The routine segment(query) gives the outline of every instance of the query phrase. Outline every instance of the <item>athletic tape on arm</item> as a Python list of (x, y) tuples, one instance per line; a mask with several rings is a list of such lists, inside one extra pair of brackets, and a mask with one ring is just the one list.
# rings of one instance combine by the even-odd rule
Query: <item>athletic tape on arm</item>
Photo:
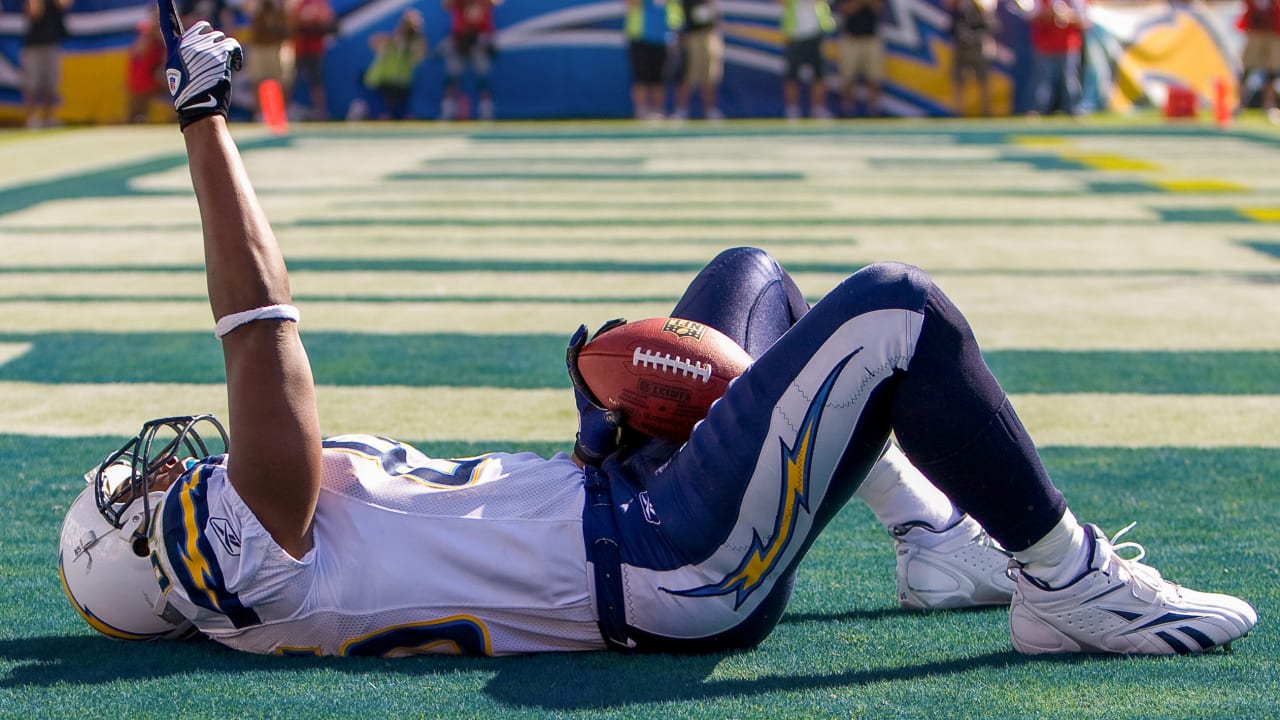
[(215, 328), (215, 336), (221, 338), (242, 325), (252, 322), (265, 319), (277, 319), (298, 322), (300, 318), (300, 313), (297, 307), (289, 304), (277, 304), (253, 309), (228, 315), (217, 320)]

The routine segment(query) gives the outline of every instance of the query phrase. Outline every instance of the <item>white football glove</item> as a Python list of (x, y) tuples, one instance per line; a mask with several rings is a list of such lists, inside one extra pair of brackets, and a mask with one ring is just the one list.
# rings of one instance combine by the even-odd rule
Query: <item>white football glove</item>
[(231, 90), (231, 72), (243, 68), (243, 50), (237, 41), (216, 30), (206, 21), (198, 22), (184, 32), (171, 0), (158, 0), (160, 7), (160, 28), (167, 48), (166, 75), (167, 84), (177, 112), (181, 129), (202, 118), (217, 114), (226, 116), (230, 104)]

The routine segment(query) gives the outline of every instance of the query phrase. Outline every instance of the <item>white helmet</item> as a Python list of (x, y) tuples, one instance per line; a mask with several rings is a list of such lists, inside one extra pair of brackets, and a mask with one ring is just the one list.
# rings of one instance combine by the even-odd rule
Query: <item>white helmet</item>
[[(109, 524), (96, 507), (93, 487), (86, 487), (70, 506), (62, 527), (58, 565), (64, 591), (77, 611), (95, 629), (112, 638), (135, 640), (161, 639), (182, 636), (190, 630), (190, 623), (167, 607), (152, 564), (148, 543), (141, 527), (144, 521), (143, 503), (141, 499), (132, 503), (126, 511), (125, 527), (118, 529)], [(154, 507), (163, 494), (153, 492), (150, 504)]]
[[(192, 426), (208, 421), (220, 433), (224, 449), (227, 444), (225, 430), (211, 415), (156, 419), (145, 424), (141, 432), (85, 476), (88, 485), (69, 507), (61, 532), (58, 564), (64, 590), (79, 614), (97, 631), (114, 638), (134, 640), (169, 639), (193, 634), (193, 625), (168, 604), (152, 559), (149, 540), (154, 512), (165, 494), (148, 490), (151, 474), (179, 453), (199, 459), (213, 454)], [(158, 433), (175, 433), (174, 437), (153, 447)]]

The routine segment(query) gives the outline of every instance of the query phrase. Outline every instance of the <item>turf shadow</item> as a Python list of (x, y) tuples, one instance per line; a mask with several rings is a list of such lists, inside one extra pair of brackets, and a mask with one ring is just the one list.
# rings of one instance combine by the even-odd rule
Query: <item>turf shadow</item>
[[(127, 662), (118, 650), (126, 645), (93, 635), (31, 637), (0, 640), (0, 665), (9, 665), (8, 673), (0, 676), (0, 689), (16, 690), (60, 686), (100, 686), (141, 682), (168, 683), (168, 679), (219, 673), (246, 675), (268, 671), (276, 676), (296, 672), (300, 683), (318, 671), (371, 676), (393, 673), (415, 677), (450, 676), (462, 672), (484, 672), (492, 675), (483, 690), (490, 700), (508, 707), (564, 712), (569, 711), (615, 709), (659, 703), (707, 701), (888, 682), (909, 682), (932, 677), (971, 672), (978, 667), (1005, 668), (1046, 660), (1026, 658), (1011, 651), (981, 654), (899, 667), (865, 667), (856, 655), (850, 660), (860, 667), (836, 672), (783, 673), (751, 678), (710, 678), (727, 654), (688, 655), (627, 655), (604, 652), (550, 654), (504, 658), (425, 657), (392, 660), (377, 658), (284, 658), (238, 653), (208, 641), (127, 644)], [(1049, 662), (1075, 662), (1080, 659), (1069, 656)]]
[[(725, 655), (689, 656), (605, 656), (605, 662), (588, 662), (576, 656), (555, 656), (558, 666), (547, 667), (540, 673), (499, 671), (486, 686), (486, 693), (494, 700), (508, 706), (560, 712), (615, 709), (659, 703), (694, 703), (857, 686), (889, 682), (913, 682), (924, 679), (971, 672), (979, 668), (1001, 669), (1044, 660), (1020, 655), (1011, 650), (897, 667), (864, 668), (856, 655), (849, 660), (860, 667), (834, 672), (775, 674), (749, 678), (708, 678)], [(549, 677), (572, 677), (572, 691), (544, 682)], [(1079, 658), (1065, 657), (1066, 662), (1076, 662)]]

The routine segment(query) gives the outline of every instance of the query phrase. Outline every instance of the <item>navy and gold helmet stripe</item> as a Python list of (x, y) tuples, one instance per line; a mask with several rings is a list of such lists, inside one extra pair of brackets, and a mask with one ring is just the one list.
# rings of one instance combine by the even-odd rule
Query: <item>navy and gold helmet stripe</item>
[(151, 640), (163, 637), (165, 633), (144, 634), (132, 633), (115, 627), (107, 623), (97, 616), (87, 607), (81, 605), (72, 594), (66, 580), (62, 558), (59, 556), (58, 569), (59, 576), (63, 590), (80, 616), (95, 630), (102, 634), (113, 638), (125, 640)]
[(716, 583), (684, 590), (665, 590), (674, 595), (692, 597), (721, 596), (736, 592), (735, 609), (741, 606), (763, 583), (777, 566), (795, 535), (801, 513), (811, 514), (809, 491), (813, 447), (821, 418), (831, 391), (844, 368), (858, 351), (854, 351), (835, 366), (813, 398), (791, 445), (780, 439), (783, 471), (779, 507), (772, 532), (767, 543), (755, 532), (746, 556), (735, 570)]
[(205, 534), (209, 519), (207, 500), (208, 480), (216, 465), (202, 464), (192, 469), (171, 492), (162, 508), (165, 549), (174, 573), (176, 582), (194, 605), (228, 616), (236, 629), (260, 624), (260, 620), (253, 610), (244, 606), (236, 594), (228, 591), (212, 546)]

